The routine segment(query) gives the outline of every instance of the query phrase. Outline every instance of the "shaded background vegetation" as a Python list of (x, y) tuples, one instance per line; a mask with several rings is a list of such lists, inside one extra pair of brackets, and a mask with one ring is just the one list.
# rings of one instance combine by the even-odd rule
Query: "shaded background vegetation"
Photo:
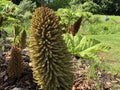
[[(114, 15), (120, 15), (120, 0), (32, 0), (32, 2), (36, 2), (36, 3), (38, 7), (42, 4), (44, 3), (46, 4), (53, 9), (56, 10), (59, 8), (63, 8), (69, 6), (69, 4), (70, 2), (75, 5), (77, 4), (82, 6), (83, 11), (89, 11), (93, 13), (101, 14)], [(20, 1), (23, 1), (21, 0), (12, 0), (12, 2), (18, 5), (19, 5)]]

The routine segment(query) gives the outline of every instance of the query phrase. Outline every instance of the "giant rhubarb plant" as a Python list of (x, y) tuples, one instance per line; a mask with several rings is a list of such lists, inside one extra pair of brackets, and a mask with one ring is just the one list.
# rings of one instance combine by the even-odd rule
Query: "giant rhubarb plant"
[(32, 67), (34, 79), (35, 79), (37, 84), (39, 85), (42, 90), (70, 90), (72, 86), (73, 80), (73, 74), (71, 68), (72, 68), (71, 57), (67, 50), (67, 48), (62, 36), (62, 30), (60, 30), (59, 23), (59, 18), (56, 16), (54, 11), (44, 6), (41, 7), (36, 9), (34, 13), (33, 14), (32, 21), (31, 25), (32, 25), (31, 31), (30, 46), (30, 50), (31, 48), (30, 54), (32, 62)]
[(69, 33), (63, 35), (64, 37), (64, 39), (67, 45), (69, 52), (76, 56), (78, 56), (84, 58), (89, 58), (97, 60), (99, 59), (96, 54), (98, 52), (105, 52), (109, 50), (111, 48), (109, 46), (104, 43), (102, 43), (99, 41), (95, 39), (93, 39), (87, 36), (82, 36), (78, 34), (77, 33), (74, 37), (72, 34), (67, 34)]

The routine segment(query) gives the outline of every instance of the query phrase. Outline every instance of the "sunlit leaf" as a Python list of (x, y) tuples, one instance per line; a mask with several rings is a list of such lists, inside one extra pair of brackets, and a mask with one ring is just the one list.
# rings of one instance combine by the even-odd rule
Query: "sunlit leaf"
[(105, 52), (109, 50), (110, 48), (110, 47), (103, 43), (102, 43), (99, 41), (86, 36), (82, 36), (78, 34), (76, 34), (76, 36), (71, 35), (73, 34), (67, 34), (69, 33), (63, 35), (64, 37), (64, 39), (67, 45), (69, 51), (73, 54), (77, 56), (84, 57), (82, 58), (87, 58), (98, 59), (98, 57), (96, 55), (97, 52)]

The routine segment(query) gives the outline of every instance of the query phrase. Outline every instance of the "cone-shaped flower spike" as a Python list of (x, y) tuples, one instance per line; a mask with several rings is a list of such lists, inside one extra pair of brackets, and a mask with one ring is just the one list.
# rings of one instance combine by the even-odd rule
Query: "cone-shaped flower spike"
[(51, 9), (47, 8), (49, 7), (42, 6), (42, 7), (36, 9), (34, 13), (33, 14), (31, 25), (32, 25), (31, 29), (30, 48), (30, 54), (32, 62), (33, 75), (36, 82), (42, 89), (39, 90), (71, 90), (71, 89), (73, 82), (73, 75), (71, 67), (72, 69), (71, 55), (68, 53), (67, 48), (62, 36), (62, 31), (60, 30), (59, 23), (59, 19), (55, 14), (55, 12)]

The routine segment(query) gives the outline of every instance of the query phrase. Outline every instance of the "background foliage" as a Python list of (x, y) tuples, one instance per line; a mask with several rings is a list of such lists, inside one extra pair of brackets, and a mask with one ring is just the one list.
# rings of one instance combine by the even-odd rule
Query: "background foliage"
[[(120, 13), (120, 0), (70, 0), (75, 3), (72, 4), (76, 5), (74, 4), (79, 4), (83, 5), (83, 11), (87, 9), (88, 10), (90, 10), (90, 12), (96, 13), (96, 12), (100, 14), (115, 15), (120, 15), (119, 11)], [(96, 9), (91, 11), (92, 10), (89, 9)]]

